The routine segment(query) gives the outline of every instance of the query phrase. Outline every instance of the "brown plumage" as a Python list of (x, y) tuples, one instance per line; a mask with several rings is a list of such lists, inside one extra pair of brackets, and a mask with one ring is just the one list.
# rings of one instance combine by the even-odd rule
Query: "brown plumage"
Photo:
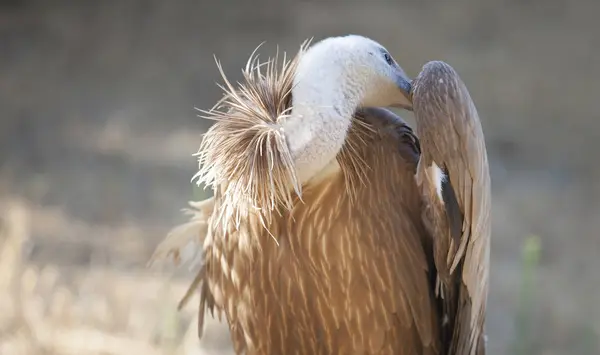
[[(490, 182), (484, 140), (476, 110), (466, 89), (456, 72), (444, 62), (429, 62), (413, 84), (413, 105), (421, 142), (401, 118), (384, 108), (360, 108), (354, 113), (344, 144), (326, 173), (308, 181), (300, 181), (281, 125), (292, 112), (292, 90), (298, 62), (304, 53), (304, 46), (298, 55), (278, 70), (274, 59), (260, 66), (251, 56), (242, 83), (235, 87), (226, 80), (225, 97), (205, 116), (216, 121), (204, 137), (199, 154), (201, 169), (198, 176), (214, 189), (214, 197), (193, 205), (191, 222), (174, 230), (156, 250), (153, 260), (172, 258), (178, 265), (190, 249), (202, 258), (199, 272), (180, 306), (196, 291), (200, 289), (199, 330), (201, 336), (205, 310), (226, 314), (236, 354), (485, 354), (483, 334), (488, 278), (490, 223)], [(436, 166), (446, 175), (437, 175)]]

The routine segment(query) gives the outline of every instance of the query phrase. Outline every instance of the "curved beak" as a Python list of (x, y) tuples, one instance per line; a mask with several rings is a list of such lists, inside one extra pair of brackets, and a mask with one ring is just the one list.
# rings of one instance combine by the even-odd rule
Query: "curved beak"
[(412, 103), (412, 82), (404, 73), (400, 73), (396, 78), (396, 84), (399, 89), (401, 93), (401, 97), (398, 103), (395, 104), (394, 107), (402, 108), (411, 111), (413, 110)]

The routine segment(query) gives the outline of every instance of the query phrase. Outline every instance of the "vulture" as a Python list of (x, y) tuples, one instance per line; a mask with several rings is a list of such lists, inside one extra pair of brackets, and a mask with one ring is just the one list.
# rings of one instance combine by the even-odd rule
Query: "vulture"
[[(180, 303), (182, 308), (194, 294), (199, 293), (199, 337), (203, 331), (205, 311), (225, 316), (236, 354), (308, 354), (485, 355), (485, 323), (489, 268), (491, 192), (487, 153), (478, 113), (463, 81), (451, 66), (438, 60), (426, 63), (413, 81), (381, 44), (360, 35), (328, 37), (316, 43), (304, 42), (295, 56), (279, 61), (279, 54), (260, 63), (254, 51), (243, 70), (242, 81), (232, 84), (216, 61), (224, 81), (222, 99), (202, 116), (215, 121), (204, 135), (197, 155), (200, 168), (194, 179), (213, 189), (214, 196), (191, 204), (189, 222), (175, 228), (157, 248), (150, 263), (162, 260), (178, 265), (191, 262), (198, 274)], [(417, 127), (416, 132), (389, 107), (413, 111)]]

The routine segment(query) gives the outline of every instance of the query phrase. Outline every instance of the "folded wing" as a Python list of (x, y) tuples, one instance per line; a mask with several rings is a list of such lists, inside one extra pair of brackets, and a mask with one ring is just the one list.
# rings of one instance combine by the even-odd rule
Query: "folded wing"
[(465, 85), (453, 68), (446, 63), (435, 61), (427, 63), (413, 83), (413, 106), (422, 152), (417, 171), (417, 183), (421, 189), (425, 200), (423, 219), (433, 238), (433, 249), (437, 275), (437, 292), (443, 312), (442, 318), (443, 336), (449, 354), (485, 355), (484, 327), (489, 277), (489, 263), (491, 224), (491, 198), (489, 169), (484, 137), (477, 111)]

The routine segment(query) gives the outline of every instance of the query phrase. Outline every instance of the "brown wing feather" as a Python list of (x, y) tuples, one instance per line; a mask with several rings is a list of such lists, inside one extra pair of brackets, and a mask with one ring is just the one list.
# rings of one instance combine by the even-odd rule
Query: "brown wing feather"
[[(423, 153), (418, 167), (417, 180), (423, 190), (427, 206), (424, 212), (424, 218), (434, 238), (434, 254), (447, 320), (445, 328), (446, 340), (451, 339), (448, 348), (450, 354), (485, 354), (484, 329), (486, 304), (488, 288), (491, 223), (491, 198), (489, 169), (484, 137), (477, 111), (465, 85), (453, 68), (442, 62), (435, 61), (426, 64), (413, 84), (413, 106)], [(433, 163), (447, 174), (440, 198), (436, 184), (437, 177), (432, 169)]]

